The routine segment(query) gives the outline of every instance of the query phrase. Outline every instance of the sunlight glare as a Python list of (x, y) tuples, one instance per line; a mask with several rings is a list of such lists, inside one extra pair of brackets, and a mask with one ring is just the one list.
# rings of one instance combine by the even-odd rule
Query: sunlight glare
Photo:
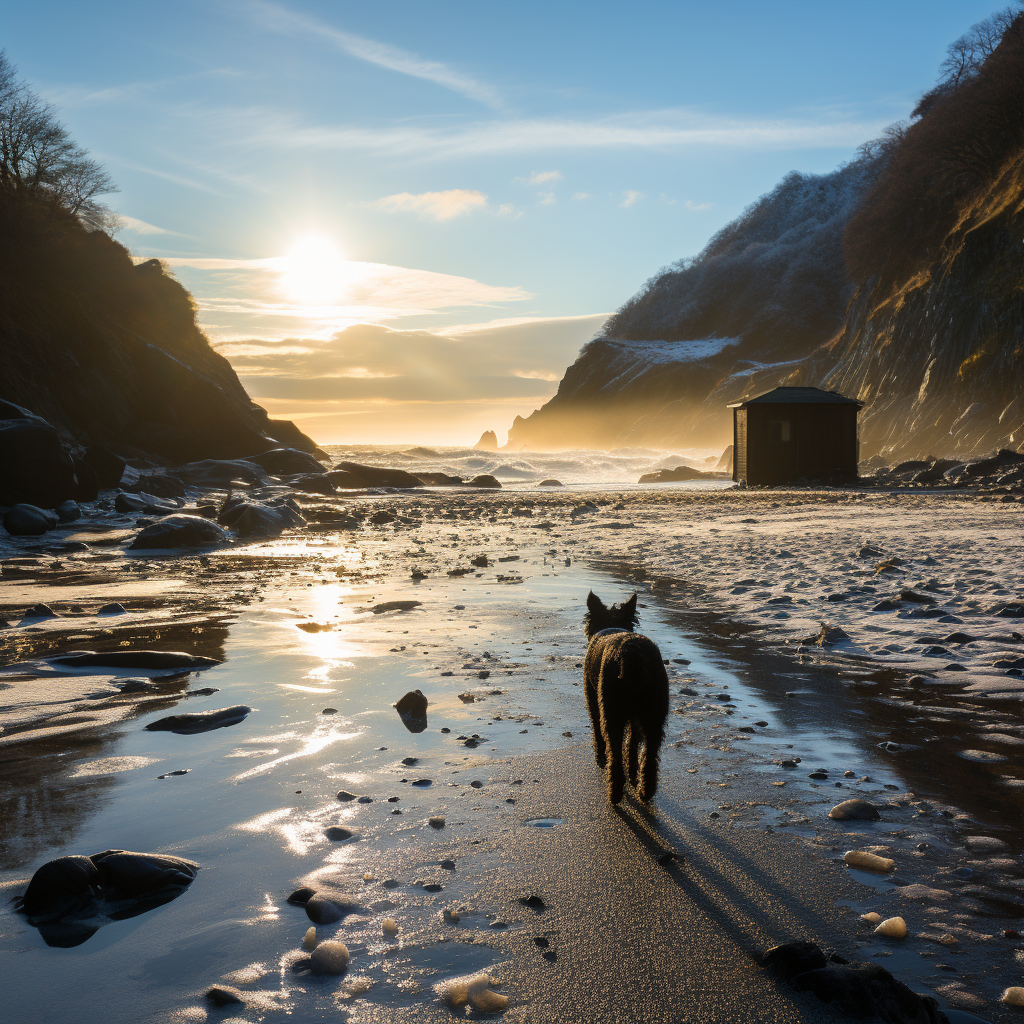
[(309, 304), (326, 304), (338, 299), (343, 289), (346, 267), (345, 261), (335, 244), (327, 238), (316, 236), (307, 236), (296, 243), (282, 261), (282, 287), (294, 301)]

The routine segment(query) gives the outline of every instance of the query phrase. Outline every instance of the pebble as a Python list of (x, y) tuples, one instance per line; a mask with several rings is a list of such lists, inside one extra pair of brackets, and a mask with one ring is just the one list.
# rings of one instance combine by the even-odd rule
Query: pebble
[(307, 916), (314, 924), (325, 925), (332, 924), (342, 919), (345, 915), (343, 908), (334, 901), (313, 895), (305, 904)]
[(455, 911), (446, 907), (442, 912), (441, 916), (445, 923), (454, 925), (459, 923), (461, 919), (459, 914)]
[(339, 975), (345, 972), (350, 960), (350, 953), (348, 948), (343, 942), (336, 940), (326, 940), (318, 945), (313, 951), (311, 957), (311, 967), (314, 974), (325, 975)]
[(519, 902), (523, 905), (539, 913), (546, 909), (546, 903), (538, 895), (530, 895), (532, 896), (520, 898)]
[(873, 911), (859, 916), (861, 921), (874, 925), (878, 925), (882, 920), (881, 915)]
[(844, 862), (847, 866), (877, 873), (888, 873), (896, 867), (894, 860), (864, 851), (857, 851), (851, 850), (844, 853)]
[(880, 815), (877, 808), (867, 801), (860, 799), (851, 799), (842, 802), (831, 809), (828, 816), (835, 820), (880, 820)]
[(418, 779), (412, 782), (412, 785), (415, 786), (424, 788), (432, 785), (432, 780), (424, 778), (422, 779)]
[(368, 872), (364, 872), (363, 878), (364, 882), (370, 882), (374, 880), (374, 876), (372, 872), (366, 871)]
[(401, 764), (408, 766), (413, 766), (419, 762), (419, 758), (411, 756), (407, 756), (401, 760)]
[(475, 789), (479, 789), (483, 788), (483, 784), (480, 780), (475, 780), (471, 782), (471, 787)]
[(1021, 1007), (1024, 1007), (1024, 987), (1016, 986), (1005, 988), (1000, 1001), (1004, 1004)]
[(287, 902), (293, 905), (305, 905), (315, 894), (315, 890), (309, 887), (301, 887), (288, 896)]
[(901, 917), (893, 917), (883, 921), (874, 929), (874, 933), (888, 937), (899, 939), (905, 938), (907, 934), (907, 926), (905, 920)]
[(332, 707), (328, 707), (323, 709), (321, 713), (325, 715), (331, 715), (337, 713), (337, 709)]
[(1002, 852), (1008, 849), (1007, 843), (994, 837), (982, 836), (969, 836), (965, 838), (965, 843), (969, 851), (974, 854), (982, 853), (987, 854), (991, 853)]
[(509, 1005), (509, 998), (491, 990), (500, 983), (485, 972), (474, 976), (453, 979), (436, 985), (435, 991), (451, 1009), (457, 1009), (469, 1004), (480, 1013), (492, 1013), (504, 1011)]
[(345, 841), (353, 837), (353, 833), (349, 830), (340, 826), (331, 826), (324, 830), (324, 834), (327, 839), (333, 842), (338, 842)]
[(348, 802), (357, 799), (356, 794), (343, 790), (337, 793), (337, 799), (342, 802)]
[(381, 925), (383, 934), (389, 936), (394, 936), (398, 931), (398, 926), (396, 921), (392, 918), (385, 918)]
[(317, 945), (316, 927), (312, 926), (307, 929), (307, 930), (302, 941), (302, 948), (308, 952), (314, 950)]
[(435, 829), (441, 829), (445, 827), (446, 820), (444, 816), (433, 816), (428, 819), (429, 825)]
[(455, 870), (455, 861), (448, 859), (441, 861), (439, 867), (445, 870)]
[(373, 802), (373, 798), (368, 796), (363, 796), (359, 797), (357, 802), (361, 804), (368, 804)]
[(229, 1005), (238, 1005), (244, 1003), (241, 992), (234, 988), (227, 986), (213, 986), (206, 991), (205, 996), (208, 1002), (217, 1007), (221, 1007)]

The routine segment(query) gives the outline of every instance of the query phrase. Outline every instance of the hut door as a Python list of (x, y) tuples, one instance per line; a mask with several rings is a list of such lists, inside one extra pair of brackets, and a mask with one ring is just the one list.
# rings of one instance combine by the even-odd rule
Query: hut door
[(771, 465), (774, 477), (779, 481), (790, 480), (798, 476), (798, 467), (797, 448), (793, 420), (788, 417), (769, 418), (768, 427), (768, 436)]

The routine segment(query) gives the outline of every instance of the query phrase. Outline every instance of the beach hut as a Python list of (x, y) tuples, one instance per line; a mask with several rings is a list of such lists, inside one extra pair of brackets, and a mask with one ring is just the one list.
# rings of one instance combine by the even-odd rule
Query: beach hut
[(761, 395), (730, 405), (734, 413), (734, 451), (733, 480), (751, 485), (773, 485), (804, 479), (856, 478), (859, 455), (857, 415), (863, 403), (834, 392), (811, 387), (778, 387)]

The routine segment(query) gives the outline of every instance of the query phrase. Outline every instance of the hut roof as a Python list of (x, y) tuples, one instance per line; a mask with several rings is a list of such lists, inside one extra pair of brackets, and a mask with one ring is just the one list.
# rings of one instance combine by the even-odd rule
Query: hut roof
[(863, 407), (863, 403), (834, 391), (827, 391), (813, 387), (778, 387), (770, 391), (743, 401), (729, 404), (728, 408), (745, 408), (752, 405), (771, 404), (843, 404)]

